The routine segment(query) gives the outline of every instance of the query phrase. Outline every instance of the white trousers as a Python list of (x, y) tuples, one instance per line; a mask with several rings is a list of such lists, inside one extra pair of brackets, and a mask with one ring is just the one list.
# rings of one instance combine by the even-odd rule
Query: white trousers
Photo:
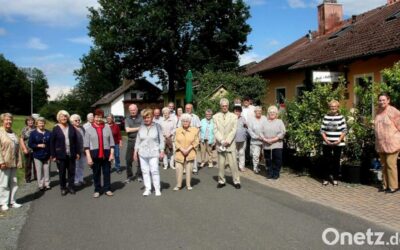
[(80, 182), (83, 182), (84, 172), (84, 168), (86, 164), (86, 156), (82, 155), (81, 156), (79, 160), (76, 160), (75, 167), (75, 176), (74, 183), (76, 184)]
[(246, 145), (246, 141), (242, 142), (236, 142), (236, 146), (237, 152), (238, 163), (239, 169), (243, 170), (245, 167), (245, 155)]
[(253, 170), (258, 169), (259, 161), (261, 153), (263, 146), (264, 145), (259, 145), (251, 144), (251, 150), (253, 165)]
[(15, 203), (15, 195), (18, 188), (17, 183), (17, 178), (16, 174), (17, 172), (17, 168), (7, 168), (3, 170), (0, 170), (0, 205), (4, 205), (13, 204)]
[(160, 191), (160, 183), (159, 162), (159, 158), (157, 157), (150, 158), (144, 157), (139, 157), (140, 159), (140, 166), (142, 171), (143, 179), (145, 187), (146, 190), (151, 191), (152, 187), (152, 183), (156, 191)]
[(34, 159), (35, 166), (36, 170), (38, 186), (40, 188), (49, 187), (50, 185), (49, 163), (49, 160), (45, 161), (40, 160), (38, 159)]

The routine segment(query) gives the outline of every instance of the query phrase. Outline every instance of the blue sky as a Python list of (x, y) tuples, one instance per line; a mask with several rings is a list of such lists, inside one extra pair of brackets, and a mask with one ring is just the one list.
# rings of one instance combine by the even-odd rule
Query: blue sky
[[(75, 85), (76, 81), (72, 71), (80, 67), (79, 58), (89, 50), (92, 41), (87, 35), (87, 6), (98, 6), (97, 0), (40, 0), (36, 1), (28, 0), (0, 0), (0, 53), (20, 67), (36, 67), (42, 69), (47, 76), (50, 88), (49, 93), (52, 99), (62, 91), (66, 91)], [(323, 0), (245, 0), (251, 7), (250, 11), (252, 16), (248, 21), (253, 30), (248, 39), (248, 44), (254, 48), (240, 58), (242, 64), (263, 59), (294, 41), (308, 32), (317, 28), (317, 6)], [(345, 16), (348, 17), (385, 4), (388, 0), (337, 0), (343, 4)]]

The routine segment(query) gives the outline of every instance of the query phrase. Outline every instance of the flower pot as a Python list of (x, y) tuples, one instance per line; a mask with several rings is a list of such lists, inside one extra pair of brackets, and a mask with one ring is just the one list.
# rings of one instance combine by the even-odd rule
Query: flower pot
[(342, 181), (349, 183), (361, 183), (361, 166), (359, 165), (343, 165), (341, 170), (342, 176)]

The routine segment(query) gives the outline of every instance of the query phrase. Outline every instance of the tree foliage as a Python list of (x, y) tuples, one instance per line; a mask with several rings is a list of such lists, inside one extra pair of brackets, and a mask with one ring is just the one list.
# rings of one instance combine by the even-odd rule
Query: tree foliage
[(2, 55), (0, 53), (0, 112), (10, 112), (16, 114), (30, 114), (30, 110), (31, 80), (33, 84), (33, 96), (34, 112), (37, 112), (47, 101), (47, 93), (48, 85), (46, 77), (42, 71), (36, 68), (30, 69), (20, 69), (12, 62), (8, 60)]
[(252, 98), (256, 103), (261, 103), (265, 96), (267, 88), (267, 82), (263, 79), (257, 76), (247, 76), (234, 72), (217, 72), (207, 71), (195, 79), (198, 83), (197, 89), (195, 90), (194, 101), (196, 105), (196, 112), (203, 115), (206, 109), (211, 108), (215, 112), (219, 110), (219, 102), (220, 98), (211, 99), (211, 96), (218, 87), (222, 85), (227, 89), (228, 93), (225, 97), (232, 102), (235, 97), (239, 97), (242, 99), (247, 96)]
[(169, 97), (174, 100), (175, 83), (184, 83), (184, 76), (188, 69), (201, 72), (205, 69), (218, 70), (230, 70), (238, 66), (238, 57), (250, 48), (245, 44), (251, 28), (246, 22), (250, 15), (248, 6), (241, 0), (236, 1), (226, 0), (217, 1), (209, 0), (99, 0), (100, 8), (90, 8), (90, 14), (89, 35), (94, 38), (94, 42), (98, 49), (108, 53), (112, 53), (114, 57), (119, 59), (122, 75), (127, 78), (134, 79), (141, 77), (143, 73), (147, 71), (158, 76), (161, 82), (168, 85)]

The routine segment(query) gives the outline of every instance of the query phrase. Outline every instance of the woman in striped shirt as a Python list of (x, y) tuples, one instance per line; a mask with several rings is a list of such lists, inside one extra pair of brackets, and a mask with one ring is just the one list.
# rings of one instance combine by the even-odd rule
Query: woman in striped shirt
[(322, 183), (324, 186), (328, 185), (328, 179), (331, 180), (333, 185), (336, 186), (338, 185), (338, 178), (340, 166), (340, 159), (343, 145), (345, 146), (344, 138), (347, 131), (346, 121), (343, 115), (340, 115), (339, 110), (339, 103), (336, 99), (329, 102), (329, 108), (330, 110), (327, 115), (324, 116), (323, 121), (321, 127), (321, 133), (323, 140), (323, 153), (324, 161), (329, 165), (324, 168), (324, 174)]

